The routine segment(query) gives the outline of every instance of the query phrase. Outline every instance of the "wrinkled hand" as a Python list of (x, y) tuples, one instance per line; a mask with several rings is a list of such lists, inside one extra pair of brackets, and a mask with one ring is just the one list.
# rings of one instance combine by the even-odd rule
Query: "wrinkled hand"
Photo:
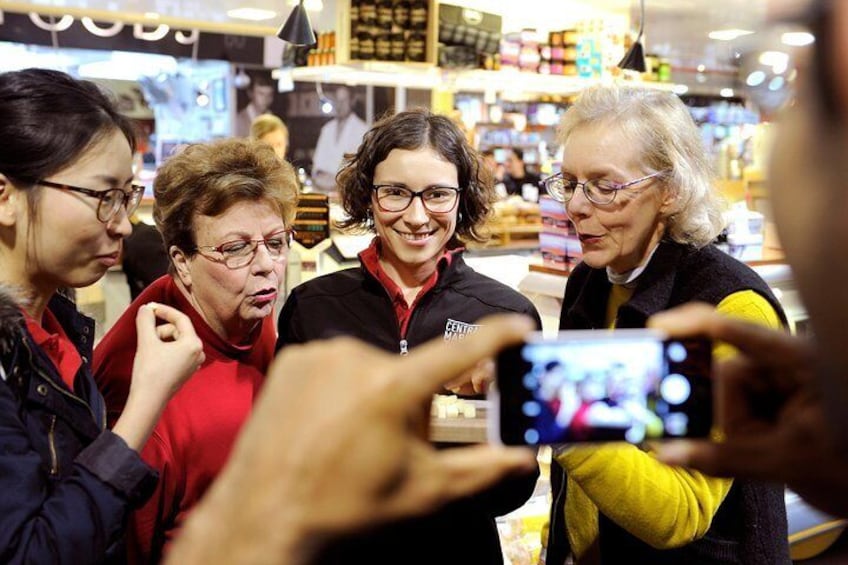
[(663, 330), (675, 337), (702, 335), (731, 344), (739, 350), (739, 355), (718, 364), (714, 367), (716, 412), (717, 422), (725, 436), (721, 443), (702, 441), (678, 441), (660, 444), (657, 456), (666, 463), (694, 467), (710, 475), (743, 477), (785, 483), (811, 503), (831, 513), (844, 515), (848, 510), (848, 459), (837, 454), (813, 373), (815, 350), (811, 342), (780, 332), (721, 316), (710, 305), (690, 304), (658, 315), (650, 320), (649, 326)]
[[(201, 561), (210, 554), (237, 557), (240, 562), (268, 561), (271, 556), (288, 563), (306, 561), (321, 543), (338, 535), (402, 517), (425, 514), (452, 500), (480, 491), (509, 475), (535, 470), (535, 459), (532, 450), (481, 445), (437, 451), (427, 439), (431, 397), (443, 384), (508, 344), (518, 341), (533, 328), (530, 320), (511, 316), (490, 319), (482, 329), (459, 344), (433, 340), (404, 357), (388, 354), (346, 337), (285, 348), (271, 367), (264, 390), (221, 476), (187, 525), (185, 537), (170, 554), (178, 562)], [(216, 539), (215, 547), (202, 546), (206, 538)], [(228, 529), (211, 534), (218, 524), (228, 524)], [(210, 553), (205, 556), (197, 553), (199, 547)]]
[(455, 394), (468, 396), (486, 393), (494, 378), (495, 362), (491, 359), (485, 359), (480, 361), (473, 367), (467, 371), (460, 377), (445, 384), (444, 388)]
[[(138, 450), (142, 448), (166, 404), (183, 383), (194, 373), (204, 360), (203, 346), (187, 316), (174, 308), (156, 303), (148, 303), (139, 308), (136, 319), (137, 337), (137, 347), (134, 359), (129, 395), (123, 412), (112, 431), (122, 437), (131, 448)], [(165, 322), (157, 327), (157, 318)]]

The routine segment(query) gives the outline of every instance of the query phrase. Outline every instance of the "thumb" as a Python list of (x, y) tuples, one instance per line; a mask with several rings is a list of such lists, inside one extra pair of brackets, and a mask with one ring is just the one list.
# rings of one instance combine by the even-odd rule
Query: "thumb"
[(136, 322), (137, 340), (139, 346), (156, 338), (156, 320), (155, 311), (156, 303), (151, 302), (143, 305), (139, 308), (136, 317)]

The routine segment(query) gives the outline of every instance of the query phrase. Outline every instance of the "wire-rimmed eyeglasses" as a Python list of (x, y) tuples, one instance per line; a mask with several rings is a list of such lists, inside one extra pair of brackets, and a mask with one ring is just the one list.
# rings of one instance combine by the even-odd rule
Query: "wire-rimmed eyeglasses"
[(425, 209), (432, 213), (445, 213), (450, 212), (455, 208), (459, 199), (458, 197), (461, 187), (432, 186), (416, 192), (402, 186), (388, 185), (373, 185), (373, 189), (376, 196), (377, 203), (381, 210), (388, 212), (402, 212), (410, 206), (414, 198), (419, 197), (424, 205)]
[(621, 184), (601, 179), (591, 179), (584, 182), (580, 182), (574, 179), (564, 177), (561, 172), (540, 181), (540, 184), (554, 200), (566, 203), (571, 200), (578, 186), (582, 188), (584, 194), (589, 201), (598, 205), (608, 205), (613, 202), (620, 191), (650, 179), (664, 175), (671, 171), (666, 170), (655, 172), (628, 182)]
[[(272, 260), (277, 261), (282, 261), (286, 259), (289, 250), (295, 233), (293, 229), (286, 229), (274, 233), (266, 238), (253, 240), (249, 239), (236, 240), (225, 242), (217, 246), (196, 246), (195, 250), (202, 256), (210, 260), (222, 263), (230, 269), (237, 269), (249, 265), (255, 257), (259, 244), (263, 244)], [(210, 251), (217, 255), (209, 255)]]
[(113, 188), (100, 191), (71, 185), (44, 180), (40, 180), (33, 183), (41, 186), (80, 193), (99, 200), (96, 212), (98, 220), (103, 223), (109, 223), (123, 206), (128, 217), (132, 215), (138, 207), (145, 189), (144, 185), (132, 184), (129, 191), (119, 188)]

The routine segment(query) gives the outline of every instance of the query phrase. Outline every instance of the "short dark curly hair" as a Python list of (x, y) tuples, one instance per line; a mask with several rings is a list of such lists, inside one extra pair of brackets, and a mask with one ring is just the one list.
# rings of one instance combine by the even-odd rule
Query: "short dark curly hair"
[(455, 235), (462, 239), (484, 241), (488, 238), (480, 230), (490, 214), (495, 197), (492, 174), (481, 164), (479, 155), (471, 146), (463, 133), (450, 118), (432, 113), (429, 109), (419, 108), (387, 116), (378, 121), (365, 135), (356, 153), (347, 155), (342, 167), (336, 177), (347, 219), (339, 223), (341, 228), (362, 231), (370, 230), (373, 177), (377, 165), (385, 160), (393, 149), (414, 150), (427, 147), (431, 148), (457, 167), (459, 186), (463, 189), (460, 193), (459, 212)]

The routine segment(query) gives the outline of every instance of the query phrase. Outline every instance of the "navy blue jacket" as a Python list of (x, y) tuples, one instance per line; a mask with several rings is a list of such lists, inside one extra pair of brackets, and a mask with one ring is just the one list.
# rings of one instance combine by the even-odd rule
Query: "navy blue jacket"
[(0, 563), (98, 563), (110, 558), (119, 545), (129, 512), (151, 495), (157, 476), (123, 440), (105, 429), (105, 406), (90, 373), (90, 362), (94, 336), (94, 321), (79, 314), (69, 299), (56, 295), (48, 306), (82, 356), (83, 364), (76, 377), (75, 390), (69, 390), (44, 352), (36, 346), (14, 301), (0, 288), (0, 359), (3, 369), (0, 385), (0, 544)]

